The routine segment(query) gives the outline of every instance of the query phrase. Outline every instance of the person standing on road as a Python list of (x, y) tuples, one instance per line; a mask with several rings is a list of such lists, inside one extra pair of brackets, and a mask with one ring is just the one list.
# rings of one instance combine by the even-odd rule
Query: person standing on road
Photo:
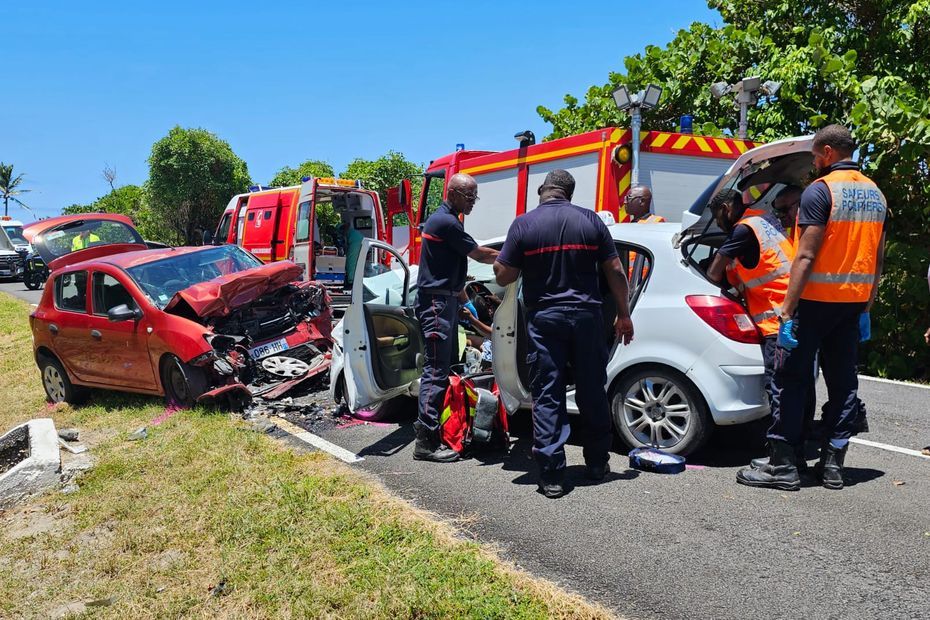
[(447, 198), (427, 220), (422, 230), (422, 245), (417, 284), (418, 288), (417, 314), (425, 344), (423, 373), (420, 384), (414, 459), (438, 462), (450, 462), (458, 459), (460, 455), (440, 442), (440, 415), (449, 381), (449, 375), (453, 354), (457, 347), (459, 304), (464, 289), (468, 257), (485, 264), (492, 264), (499, 253), (495, 250), (478, 245), (465, 231), (460, 216), (470, 214), (478, 198), (476, 181), (468, 174), (456, 174), (449, 180)]
[(868, 333), (869, 311), (876, 297), (883, 261), (887, 202), (876, 184), (861, 173), (851, 158), (856, 146), (848, 129), (832, 124), (816, 132), (812, 145), (814, 164), (821, 176), (803, 192), (798, 216), (799, 240), (790, 275), (788, 291), (781, 310), (773, 397), (777, 404), (768, 434), (770, 461), (760, 469), (747, 467), (737, 472), (737, 481), (744, 485), (792, 490), (801, 488), (794, 449), (801, 443), (805, 404), (814, 386), (811, 370), (818, 349), (823, 349), (822, 367), (830, 402), (824, 418), (825, 438), (815, 471), (825, 488), (840, 489), (844, 486), (842, 471), (848, 443), (858, 416), (857, 379), (856, 369), (858, 342)]
[(633, 339), (633, 324), (630, 317), (628, 283), (612, 238), (606, 226), (594, 211), (570, 203), (575, 185), (574, 178), (565, 170), (552, 170), (538, 189), (540, 200), (539, 207), (513, 221), (494, 268), (497, 284), (507, 286), (523, 274), (523, 299), (527, 312), (529, 347), (527, 362), (532, 365), (532, 380), (534, 440), (532, 451), (540, 468), (539, 490), (547, 497), (556, 498), (564, 495), (565, 445), (570, 433), (566, 408), (566, 365), (571, 364), (575, 378), (576, 400), (584, 422), (584, 458), (589, 480), (602, 481), (609, 471), (609, 449), (612, 439), (610, 413), (606, 393), (607, 344), (603, 338), (602, 298), (599, 286), (599, 269), (603, 271), (618, 308), (615, 326), (615, 336), (626, 345)]
[(629, 190), (625, 198), (625, 207), (626, 211), (631, 217), (630, 223), (656, 223), (667, 222), (666, 218), (651, 213), (652, 197), (652, 193), (649, 187), (642, 185), (636, 185)]
[(775, 216), (760, 210), (748, 209), (744, 206), (741, 194), (733, 189), (720, 191), (711, 201), (710, 208), (717, 224), (728, 236), (716, 254), (707, 272), (708, 279), (723, 286), (727, 281), (739, 291), (753, 320), (763, 337), (762, 350), (765, 371), (764, 386), (774, 416), (777, 405), (772, 393), (772, 380), (775, 370), (775, 355), (780, 313), (786, 296), (790, 269), (795, 252), (780, 223)]

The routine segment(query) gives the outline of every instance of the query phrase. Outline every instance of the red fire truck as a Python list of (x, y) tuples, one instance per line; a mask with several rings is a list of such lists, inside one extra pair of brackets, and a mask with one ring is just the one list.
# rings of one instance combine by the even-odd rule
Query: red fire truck
[[(425, 173), (419, 204), (413, 208), (409, 181), (388, 192), (388, 217), (405, 212), (410, 222), (409, 261), (416, 264), (419, 256), (420, 227), (445, 197), (447, 180), (455, 173), (468, 173), (477, 180), (480, 200), (473, 213), (465, 219), (466, 230), (478, 241), (504, 235), (513, 219), (537, 206), (537, 189), (549, 171), (559, 168), (569, 171), (577, 180), (573, 203), (599, 211), (609, 211), (617, 222), (629, 221), (622, 204), (631, 184), (632, 160), (631, 130), (609, 127), (604, 129), (501, 152), (460, 150), (432, 161)], [(671, 221), (680, 221), (681, 215), (710, 183), (726, 170), (739, 155), (757, 145), (749, 141), (656, 131), (641, 132), (639, 183), (651, 187), (654, 196), (653, 211)]]
[(357, 180), (308, 177), (300, 185), (275, 188), (252, 187), (249, 193), (236, 195), (230, 200), (216, 229), (214, 242), (236, 244), (251, 252), (266, 263), (288, 259), (304, 266), (306, 279), (340, 282), (344, 279), (346, 258), (341, 225), (346, 225), (358, 231), (364, 237), (392, 241), (390, 228), (386, 233), (378, 193), (364, 188)]

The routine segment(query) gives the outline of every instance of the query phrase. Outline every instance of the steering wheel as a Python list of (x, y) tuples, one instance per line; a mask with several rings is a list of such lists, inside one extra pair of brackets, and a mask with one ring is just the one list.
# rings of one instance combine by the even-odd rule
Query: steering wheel
[(467, 283), (464, 290), (469, 299), (475, 306), (478, 312), (478, 319), (487, 325), (491, 324), (493, 320), (493, 314), (496, 309), (498, 304), (494, 295), (484, 284), (480, 282), (473, 281)]

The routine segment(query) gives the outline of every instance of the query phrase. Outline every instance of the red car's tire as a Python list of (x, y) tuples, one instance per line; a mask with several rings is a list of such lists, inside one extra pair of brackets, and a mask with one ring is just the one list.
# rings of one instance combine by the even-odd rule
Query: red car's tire
[(166, 399), (170, 404), (174, 403), (184, 407), (193, 407), (197, 402), (197, 398), (206, 392), (206, 377), (203, 370), (184, 363), (174, 355), (168, 354), (163, 357), (160, 365), (161, 369), (161, 379)]
[(37, 360), (48, 402), (56, 404), (63, 402), (74, 405), (83, 403), (87, 398), (89, 394), (87, 389), (72, 384), (63, 366), (57, 359), (47, 356), (42, 356)]

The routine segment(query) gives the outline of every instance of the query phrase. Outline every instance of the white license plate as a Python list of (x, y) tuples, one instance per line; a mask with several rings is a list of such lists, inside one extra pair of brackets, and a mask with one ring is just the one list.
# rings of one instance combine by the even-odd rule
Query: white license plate
[(287, 350), (289, 347), (285, 337), (281, 339), (263, 344), (253, 348), (249, 351), (253, 359), (259, 359)]

